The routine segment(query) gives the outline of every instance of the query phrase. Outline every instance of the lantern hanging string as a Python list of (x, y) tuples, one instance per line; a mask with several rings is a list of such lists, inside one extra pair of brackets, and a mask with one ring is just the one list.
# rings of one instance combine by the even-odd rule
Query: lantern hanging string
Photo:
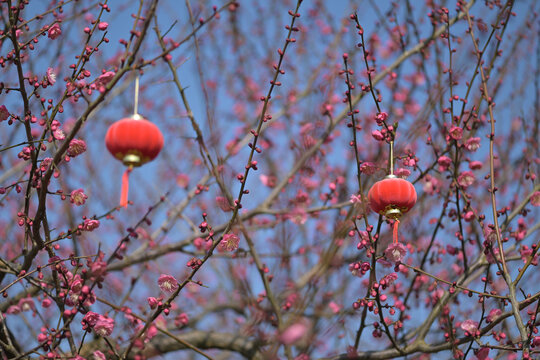
[(134, 104), (134, 116), (138, 115), (138, 110), (139, 92), (139, 75), (137, 75), (135, 81), (135, 85)]
[(125, 171), (122, 177), (121, 195), (120, 202), (120, 206), (123, 207), (127, 207), (128, 203), (129, 180), (129, 175), (133, 168), (133, 167), (134, 166), (130, 165), (129, 166)]
[(395, 219), (393, 226), (393, 243), (396, 244), (398, 243), (398, 227), (400, 222), (399, 219)]
[(394, 142), (392, 139), (389, 143), (390, 150), (389, 155), (389, 159), (390, 175), (394, 175)]

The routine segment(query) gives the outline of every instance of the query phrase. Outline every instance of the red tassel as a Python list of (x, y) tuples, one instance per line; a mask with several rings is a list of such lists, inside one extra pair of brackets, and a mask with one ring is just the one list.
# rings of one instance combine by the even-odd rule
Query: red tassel
[(393, 227), (393, 243), (396, 244), (398, 243), (398, 228), (400, 221), (397, 219), (395, 219)]
[(120, 206), (123, 207), (127, 207), (128, 203), (129, 180), (129, 174), (132, 170), (132, 169), (131, 165), (124, 173), (122, 177), (121, 195), (120, 202)]

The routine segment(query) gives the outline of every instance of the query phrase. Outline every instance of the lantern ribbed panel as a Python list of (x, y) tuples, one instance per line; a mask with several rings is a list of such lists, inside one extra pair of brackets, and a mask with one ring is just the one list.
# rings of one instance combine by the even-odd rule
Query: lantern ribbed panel
[(136, 167), (154, 159), (162, 149), (164, 142), (163, 136), (158, 127), (154, 124), (147, 120), (143, 119), (124, 118), (111, 125), (106, 134), (105, 141), (107, 149), (118, 159), (122, 161), (127, 154), (135, 154), (141, 156), (141, 162), (135, 165)]
[(371, 208), (376, 212), (384, 215), (385, 210), (389, 206), (398, 208), (405, 212), (411, 209), (415, 204), (417, 199), (417, 195), (413, 185), (409, 182), (400, 178), (386, 178), (374, 184), (368, 194), (368, 198)]

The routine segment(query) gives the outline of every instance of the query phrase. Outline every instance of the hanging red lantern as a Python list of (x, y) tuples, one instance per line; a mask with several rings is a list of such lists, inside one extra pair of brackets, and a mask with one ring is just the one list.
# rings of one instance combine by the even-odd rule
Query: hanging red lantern
[(377, 213), (395, 221), (393, 232), (394, 243), (398, 243), (398, 235), (397, 231), (400, 217), (411, 209), (416, 204), (417, 196), (414, 186), (406, 180), (398, 178), (394, 175), (389, 175), (384, 179), (377, 182), (371, 187), (368, 194), (368, 198), (371, 208)]
[(129, 174), (134, 167), (138, 167), (156, 158), (164, 144), (163, 136), (158, 127), (138, 114), (135, 114), (131, 117), (122, 119), (112, 124), (108, 130), (105, 139), (106, 146), (110, 153), (117, 159), (121, 161), (128, 167), (123, 175), (120, 206), (127, 207), (129, 180)]

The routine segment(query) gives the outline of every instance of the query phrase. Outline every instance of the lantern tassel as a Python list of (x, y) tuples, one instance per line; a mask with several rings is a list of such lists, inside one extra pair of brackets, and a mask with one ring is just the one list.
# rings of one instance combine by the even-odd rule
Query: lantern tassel
[(130, 165), (123, 174), (122, 179), (121, 193), (120, 204), (121, 207), (127, 207), (128, 203), (129, 180), (129, 174), (132, 170), (134, 168)]
[(398, 243), (398, 227), (400, 222), (399, 219), (395, 219), (393, 227), (393, 243), (396, 244)]

